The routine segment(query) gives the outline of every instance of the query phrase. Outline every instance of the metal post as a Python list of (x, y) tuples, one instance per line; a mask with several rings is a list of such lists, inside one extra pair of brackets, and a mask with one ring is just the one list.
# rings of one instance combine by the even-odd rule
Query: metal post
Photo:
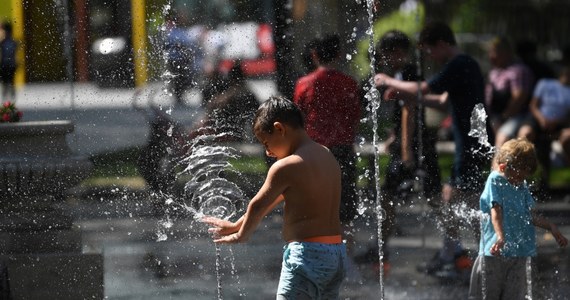
[(275, 58), (276, 62), (277, 84), (279, 92), (284, 96), (290, 99), (292, 98), (293, 94), (294, 83), (292, 63), (292, 53), (293, 37), (291, 33), (291, 9), (292, 5), (291, 0), (277, 0), (275, 3), (274, 14), (275, 18), (274, 33), (273, 32), (276, 49)]
[(135, 85), (137, 87), (143, 86), (147, 80), (147, 58), (146, 54), (147, 50), (146, 35), (145, 8), (145, 0), (131, 0), (132, 28), (132, 38), (134, 61)]

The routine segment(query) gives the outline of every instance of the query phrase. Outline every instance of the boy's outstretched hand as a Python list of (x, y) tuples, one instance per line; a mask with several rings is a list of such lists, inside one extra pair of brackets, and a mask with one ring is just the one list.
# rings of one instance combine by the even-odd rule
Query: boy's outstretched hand
[(208, 216), (204, 216), (206, 217), (201, 218), (201, 221), (212, 226), (208, 230), (213, 236), (215, 243), (236, 243), (243, 242), (238, 232), (239, 231), (239, 227), (236, 223), (225, 220), (219, 218)]

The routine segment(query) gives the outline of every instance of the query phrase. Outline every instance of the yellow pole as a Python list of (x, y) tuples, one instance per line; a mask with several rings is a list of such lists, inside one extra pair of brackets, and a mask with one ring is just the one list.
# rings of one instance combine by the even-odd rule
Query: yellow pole
[(17, 88), (25, 84), (25, 54), (24, 31), (24, 7), (23, 0), (12, 0), (13, 20), (13, 38), (17, 41), (19, 46), (16, 54), (17, 68), (15, 74), (15, 84)]
[(147, 47), (145, 13), (145, 0), (131, 0), (132, 28), (132, 39), (134, 58), (135, 86), (138, 87), (145, 85), (147, 78), (147, 55), (146, 57)]

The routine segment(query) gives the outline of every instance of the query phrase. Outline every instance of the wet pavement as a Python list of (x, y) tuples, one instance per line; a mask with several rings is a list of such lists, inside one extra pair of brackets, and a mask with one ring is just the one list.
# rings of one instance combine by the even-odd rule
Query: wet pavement
[[(64, 205), (66, 210), (76, 218), (76, 226), (83, 234), (83, 252), (88, 253), (101, 253), (104, 257), (104, 287), (106, 299), (273, 299), (278, 282), (283, 242), (280, 237), (281, 218), (279, 212), (273, 213), (265, 219), (252, 239), (246, 244), (220, 247), (219, 254), (207, 233), (204, 225), (193, 220), (190, 214), (178, 212), (166, 216), (161, 214), (164, 210), (156, 206), (157, 197), (150, 197), (145, 190), (126, 190), (118, 188), (103, 195), (100, 191), (76, 191)], [(406, 205), (399, 209), (397, 235), (390, 240), (390, 268), (384, 280), (385, 299), (466, 299), (468, 287), (465, 283), (445, 281), (421, 273), (416, 270), (417, 265), (429, 260), (440, 246), (441, 240), (430, 210), (421, 206)], [(570, 292), (570, 270), (569, 249), (558, 248), (551, 235), (538, 228), (538, 273), (535, 284), (535, 299), (568, 299)], [(379, 299), (380, 284), (373, 264), (357, 265), (342, 288), (342, 299)], [(363, 253), (369, 245), (375, 243), (376, 223), (372, 214), (368, 211), (355, 221), (355, 247), (353, 254)], [(541, 205), (543, 211), (556, 204), (559, 217), (554, 218), (566, 236), (570, 236), (570, 205), (559, 202)], [(476, 242), (464, 231), (466, 247), (473, 249)], [(219, 272), (220, 291), (216, 272)]]

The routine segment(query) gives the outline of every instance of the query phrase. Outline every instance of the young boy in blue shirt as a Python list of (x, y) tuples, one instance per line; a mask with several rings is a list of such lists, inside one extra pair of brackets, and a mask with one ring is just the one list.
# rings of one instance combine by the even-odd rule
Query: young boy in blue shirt
[(534, 225), (550, 231), (559, 245), (564, 248), (568, 242), (558, 229), (556, 225), (534, 213), (532, 209), (535, 203), (525, 180), (536, 171), (537, 163), (534, 145), (524, 138), (510, 140), (503, 144), (496, 154), (493, 169), (487, 180), (484, 190), (480, 198), (480, 209), (483, 216), (481, 223), (481, 234), (479, 254), (472, 269), (469, 299), (526, 299), (527, 290), (527, 260), (537, 255)]

